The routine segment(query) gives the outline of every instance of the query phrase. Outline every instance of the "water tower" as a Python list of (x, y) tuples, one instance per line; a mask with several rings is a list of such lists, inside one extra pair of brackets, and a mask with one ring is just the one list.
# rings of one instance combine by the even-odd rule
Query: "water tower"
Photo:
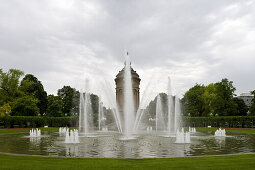
[[(121, 115), (122, 115), (124, 107), (124, 74), (125, 66), (116, 76), (115, 80), (116, 88), (116, 99), (119, 110)], [(131, 67), (132, 86), (133, 90), (134, 104), (135, 114), (137, 110), (138, 109), (140, 101), (140, 89), (139, 87), (141, 79), (140, 80), (139, 76), (133, 68)]]

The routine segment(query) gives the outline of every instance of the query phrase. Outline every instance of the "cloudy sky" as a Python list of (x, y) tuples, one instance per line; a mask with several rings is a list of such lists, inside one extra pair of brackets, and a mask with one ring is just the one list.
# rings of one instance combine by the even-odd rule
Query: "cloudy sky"
[(255, 90), (255, 0), (219, 0), (215, 1), (209, 0), (152, 0), (131, 0), (127, 1), (109, 0), (0, 0), (0, 67), (6, 71), (11, 68), (16, 68), (35, 75), (43, 84), (48, 93), (54, 93), (65, 84), (80, 89), (84, 87), (85, 78), (89, 78), (91, 91), (97, 93), (103, 91), (99, 82), (108, 81), (114, 89), (114, 77), (123, 67), (125, 51), (129, 52), (132, 62), (132, 67), (137, 71), (141, 78), (141, 93), (148, 87), (147, 91), (166, 91), (167, 85), (167, 77), (171, 76), (174, 93), (181, 95), (196, 83), (206, 84), (218, 81), (224, 78), (234, 81), (234, 85), (237, 89), (236, 94)]

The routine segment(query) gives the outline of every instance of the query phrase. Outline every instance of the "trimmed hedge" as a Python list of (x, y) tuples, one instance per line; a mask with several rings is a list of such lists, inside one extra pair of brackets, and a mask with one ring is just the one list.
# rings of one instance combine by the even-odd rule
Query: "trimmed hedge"
[[(50, 127), (62, 127), (66, 126), (70, 127), (77, 126), (78, 124), (78, 117), (51, 117), (31, 116), (0, 116), (0, 127), (9, 128), (17, 127), (21, 128), (32, 127), (42, 127), (46, 125)], [(183, 126), (198, 127), (205, 127), (210, 126), (215, 127), (236, 128), (255, 128), (255, 116), (227, 116), (223, 117), (183, 117), (182, 122), (183, 120)]]
[(32, 127), (42, 127), (48, 125), (46, 126), (53, 127), (76, 126), (78, 121), (78, 117), (49, 117), (31, 116), (4, 116), (0, 117), (0, 127), (9, 128), (17, 127), (21, 128)]
[(255, 116), (223, 116), (225, 117), (218, 116), (220, 117), (183, 117), (183, 125), (187, 127), (189, 126), (194, 127), (205, 127), (209, 126), (216, 127), (235, 128), (254, 128), (255, 126)]

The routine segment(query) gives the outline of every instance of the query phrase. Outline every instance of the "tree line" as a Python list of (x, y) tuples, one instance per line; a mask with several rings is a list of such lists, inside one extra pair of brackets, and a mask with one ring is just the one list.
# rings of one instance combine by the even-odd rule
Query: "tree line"
[(252, 101), (252, 105), (249, 109), (245, 104), (243, 100), (236, 97), (235, 90), (237, 89), (233, 86), (233, 82), (225, 78), (220, 81), (221, 82), (212, 83), (206, 86), (202, 84), (196, 84), (185, 93), (182, 101), (184, 108), (184, 114), (187, 116), (199, 117), (216, 116), (248, 116), (255, 115), (255, 90), (250, 93), (254, 95)]
[[(57, 95), (50, 94), (48, 95), (41, 82), (34, 75), (30, 74), (24, 75), (24, 72), (16, 69), (10, 69), (7, 73), (0, 69), (0, 116), (8, 115), (15, 116), (44, 116), (53, 117), (74, 116), (79, 114), (79, 108), (80, 92), (69, 86), (65, 86), (57, 91)], [(252, 105), (249, 109), (245, 104), (243, 100), (236, 97), (235, 92), (236, 88), (233, 86), (233, 82), (225, 78), (220, 81), (221, 82), (212, 83), (206, 86), (202, 84), (196, 84), (186, 92), (181, 100), (184, 115), (187, 116), (197, 117), (218, 116), (238, 116), (255, 115), (255, 97), (252, 99)], [(97, 119), (99, 97), (95, 94), (91, 94), (90, 97), (91, 98), (92, 110), (94, 114), (95, 124)], [(154, 117), (156, 109), (156, 97), (148, 106), (146, 110), (148, 110), (150, 117)], [(161, 99), (164, 110), (163, 113), (167, 112), (167, 95), (163, 93), (160, 93)], [(250, 92), (255, 96), (255, 90)], [(20, 80), (22, 76), (24, 76), (22, 80)]]
[[(11, 69), (7, 72), (3, 72), (0, 68), (0, 116), (8, 115), (15, 116), (43, 116), (54, 117), (73, 116), (78, 115), (79, 111), (80, 92), (73, 88), (69, 86), (65, 86), (57, 91), (57, 95), (50, 94), (48, 95), (43, 86), (41, 82), (34, 75), (30, 74), (24, 75), (24, 72), (16, 69)], [(98, 101), (99, 99), (97, 95), (91, 94), (90, 96), (91, 100), (93, 113), (98, 113)], [(23, 75), (25, 77), (21, 80), (20, 80)], [(97, 117), (95, 115), (95, 122)]]
[[(199, 117), (220, 116), (255, 116), (255, 97), (253, 97), (251, 107), (249, 108), (242, 99), (238, 98), (235, 93), (236, 88), (233, 86), (233, 82), (225, 78), (220, 81), (221, 82), (212, 83), (206, 86), (202, 84), (196, 84), (192, 87), (186, 92), (181, 100), (181, 108), (184, 116)], [(157, 98), (156, 100), (156, 96), (148, 105), (145, 110), (147, 114), (148, 118), (155, 118), (156, 114), (156, 104)], [(168, 110), (167, 98), (168, 98), (166, 93), (160, 93), (161, 102), (163, 114), (166, 118)], [(250, 92), (255, 96), (255, 90)]]

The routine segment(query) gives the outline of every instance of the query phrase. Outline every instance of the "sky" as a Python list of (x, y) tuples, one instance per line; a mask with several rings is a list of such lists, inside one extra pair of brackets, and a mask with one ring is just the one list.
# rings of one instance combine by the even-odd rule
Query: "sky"
[(255, 90), (255, 1), (251, 0), (174, 0), (132, 0), (126, 1), (110, 0), (0, 0), (0, 68), (6, 71), (11, 68), (19, 69), (28, 74), (33, 74), (41, 81), (48, 94), (54, 94), (66, 84), (79, 90), (85, 87), (85, 79), (88, 79), (91, 92), (101, 95), (106, 90), (101, 86), (107, 81), (114, 94), (114, 79), (116, 75), (124, 66), (125, 55), (128, 50), (133, 67), (141, 77), (141, 93), (151, 97), (158, 92), (166, 92), (168, 76), (170, 76), (174, 94), (182, 96), (186, 91), (197, 83), (205, 85), (220, 81), (223, 77), (231, 80), (236, 88), (236, 94)]

